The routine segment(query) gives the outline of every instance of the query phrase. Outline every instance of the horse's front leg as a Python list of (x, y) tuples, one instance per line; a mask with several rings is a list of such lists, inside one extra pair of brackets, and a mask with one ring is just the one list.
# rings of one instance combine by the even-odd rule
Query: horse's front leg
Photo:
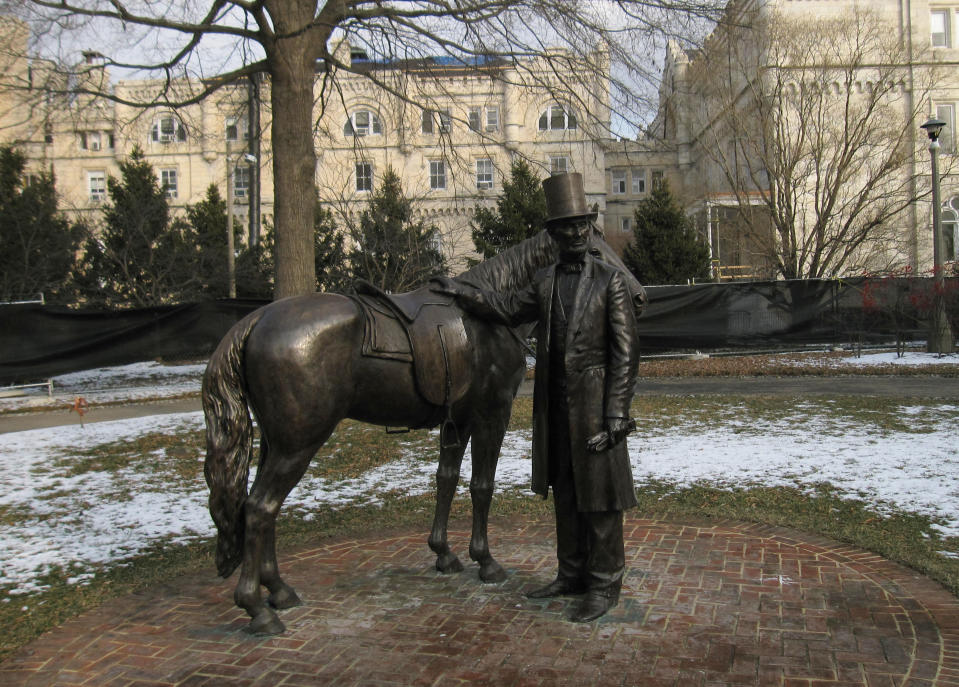
[(442, 573), (455, 573), (463, 571), (463, 566), (457, 556), (451, 552), (448, 543), (448, 524), (451, 506), (459, 480), (462, 461), (469, 435), (468, 428), (460, 427), (459, 445), (443, 446), (443, 439), (441, 435), (441, 444), (440, 457), (436, 475), (436, 501), (433, 524), (428, 541), (429, 547), (437, 556), (435, 568)]
[(470, 558), (480, 565), (479, 577), (483, 582), (496, 583), (504, 581), (508, 575), (490, 553), (488, 539), (488, 519), (495, 483), (495, 474), (499, 455), (509, 418), (511, 402), (497, 413), (493, 413), (476, 424), (473, 435), (472, 450), (472, 474), (470, 489), (473, 511), (471, 543), (469, 548)]

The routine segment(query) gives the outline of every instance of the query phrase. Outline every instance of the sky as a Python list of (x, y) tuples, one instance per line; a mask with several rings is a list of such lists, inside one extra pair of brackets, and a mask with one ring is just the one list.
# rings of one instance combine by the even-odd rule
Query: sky
[[(945, 402), (902, 401), (898, 415), (909, 420), (897, 428), (863, 426), (862, 420), (846, 417), (828, 399), (799, 402), (785, 418), (738, 421), (739, 409), (730, 405), (714, 424), (695, 421), (666, 429), (650, 425), (627, 439), (637, 488), (651, 480), (672, 484), (677, 489), (697, 483), (728, 489), (750, 485), (791, 486), (811, 490), (816, 483), (830, 482), (841, 496), (863, 500), (880, 514), (902, 511), (932, 516), (942, 536), (959, 536), (959, 459), (955, 438), (959, 406)], [(14, 602), (18, 596), (43, 589), (43, 574), (61, 566), (73, 582), (82, 583), (100, 565), (121, 563), (160, 542), (184, 543), (211, 537), (214, 530), (206, 508), (207, 490), (199, 470), (195, 479), (185, 480), (166, 467), (162, 449), (109, 469), (96, 468), (96, 447), (157, 432), (169, 434), (203, 429), (202, 413), (192, 412), (0, 434), (0, 510), (22, 513), (19, 526), (0, 529), (0, 591), (0, 602)], [(283, 509), (308, 517), (320, 509), (376, 504), (387, 489), (420, 495), (432, 491), (435, 462), (402, 445), (396, 459), (355, 479), (334, 481), (308, 476), (293, 490)], [(154, 396), (190, 385), (197, 390), (203, 365), (173, 366), (146, 363), (55, 377), (55, 389), (102, 399), (121, 398), (148, 383)], [(530, 432), (508, 432), (497, 471), (497, 489), (527, 491), (530, 478)], [(875, 354), (837, 364), (860, 365), (894, 362), (901, 364), (959, 362), (959, 357), (913, 353), (898, 361), (893, 354)], [(469, 454), (463, 464), (459, 499), (468, 498)], [(2, 399), (0, 409), (14, 407), (14, 399)]]

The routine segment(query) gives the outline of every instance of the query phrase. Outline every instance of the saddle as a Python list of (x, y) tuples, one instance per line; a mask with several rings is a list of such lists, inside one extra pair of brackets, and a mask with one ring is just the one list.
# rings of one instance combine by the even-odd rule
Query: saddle
[(465, 395), (472, 381), (471, 349), (460, 312), (452, 306), (453, 298), (433, 292), (427, 287), (403, 294), (388, 294), (364, 279), (354, 283), (355, 299), (361, 306), (366, 322), (361, 354), (365, 356), (395, 360), (412, 363), (417, 390), (429, 404), (448, 408)]

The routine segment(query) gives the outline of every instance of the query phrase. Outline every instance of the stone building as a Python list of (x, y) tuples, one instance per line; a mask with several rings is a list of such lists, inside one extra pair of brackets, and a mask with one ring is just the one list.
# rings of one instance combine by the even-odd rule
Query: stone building
[[(317, 76), (316, 118), (317, 186), (321, 200), (343, 220), (356, 219), (380, 176), (390, 167), (397, 172), (420, 217), (440, 230), (443, 250), (458, 268), (473, 251), (469, 226), (476, 206), (494, 204), (515, 155), (528, 159), (542, 176), (559, 171), (583, 172), (589, 203), (605, 208), (604, 142), (609, 136), (608, 63), (600, 51), (589, 79), (566, 73), (550, 55), (518, 64), (470, 63), (444, 58), (405, 62), (372, 60), (362, 51), (344, 42), (336, 49), (339, 57), (352, 60), (354, 71), (338, 73), (332, 90), (321, 72)], [(271, 167), (269, 80), (236, 83), (188, 107), (139, 109), (128, 105), (157, 90), (154, 81), (112, 79), (96, 52), (86, 52), (82, 68), (83, 77), (112, 92), (114, 99), (65, 94), (27, 116), (35, 124), (42, 109), (44, 125), (3, 130), (0, 137), (26, 149), (32, 168), (53, 170), (64, 207), (79, 215), (96, 213), (107, 197), (107, 177), (119, 175), (118, 163), (139, 146), (165, 186), (174, 211), (202, 200), (210, 184), (217, 185), (223, 197), (232, 199), (233, 211), (255, 237), (263, 229), (258, 222), (271, 219), (275, 191)], [(189, 98), (202, 84), (181, 81), (173, 84), (176, 97)], [(20, 24), (16, 33), (23, 44), (13, 52), (25, 56), (27, 35)], [(21, 69), (31, 68), (21, 57)]]
[[(889, 148), (907, 152), (898, 169), (896, 196), (907, 200), (879, 217), (882, 230), (845, 263), (839, 274), (908, 267), (921, 274), (932, 267), (928, 144), (919, 126), (931, 113), (948, 122), (942, 142), (943, 210), (947, 259), (954, 261), (959, 247), (959, 190), (950, 171), (956, 159), (956, 105), (959, 100), (959, 3), (909, 0), (731, 0), (726, 22), (695, 51), (670, 43), (660, 85), (658, 110), (638, 140), (620, 140), (610, 134), (609, 56), (598, 50), (585, 68), (550, 56), (510, 64), (437, 58), (408, 61), (377, 60), (345, 42), (336, 49), (341, 59), (349, 58), (354, 71), (335, 74), (335, 89), (323, 73), (316, 75), (316, 182), (322, 200), (343, 219), (355, 218), (378, 179), (388, 167), (398, 172), (422, 219), (439, 227), (444, 250), (458, 267), (471, 252), (470, 223), (475, 207), (494, 203), (514, 156), (525, 156), (543, 176), (562, 169), (584, 173), (589, 203), (597, 205), (609, 242), (621, 249), (632, 237), (633, 211), (660, 177), (669, 181), (711, 247), (716, 278), (777, 277), (775, 232), (766, 201), (775, 187), (761, 157), (749, 152), (749, 134), (763, 122), (796, 121), (795, 113), (757, 113), (747, 95), (770, 84), (788, 87), (796, 66), (771, 59), (768, 18), (826, 18), (871, 11), (880, 31), (904, 57), (884, 71), (867, 61), (852, 71), (851, 85), (832, 84), (836, 103), (848, 96), (853, 107), (867, 101), (876, 84), (893, 83), (881, 104), (899, 119), (880, 121), (856, 145), (878, 155), (884, 130), (898, 127), (902, 136)], [(95, 212), (106, 197), (106, 178), (118, 172), (117, 162), (139, 146), (157, 171), (175, 209), (202, 199), (209, 184), (216, 184), (255, 237), (272, 214), (273, 194), (268, 80), (237, 83), (190, 107), (141, 109), (87, 96), (70, 95), (51, 64), (25, 60), (28, 33), (22, 24), (7, 20), (0, 24), (5, 48), (1, 55), (5, 96), (0, 103), (0, 139), (19, 143), (35, 169), (53, 169), (64, 205), (79, 214)], [(112, 78), (93, 51), (83, 55), (83, 78), (111, 89), (119, 102), (151, 90), (150, 82)], [(815, 197), (798, 195), (797, 240), (814, 233)], [(176, 82), (180, 95), (192, 94), (199, 84)], [(62, 95), (41, 95), (49, 84), (62, 86)]]
[[(814, 273), (827, 250), (841, 250), (842, 239), (817, 247), (816, 232), (829, 232), (857, 211), (875, 224), (867, 241), (850, 252), (835, 270), (821, 268), (822, 276), (906, 269), (923, 274), (932, 269), (929, 141), (919, 127), (932, 114), (948, 122), (942, 138), (940, 166), (943, 171), (943, 215), (947, 259), (955, 262), (959, 236), (959, 186), (954, 182), (956, 108), (959, 92), (956, 64), (959, 59), (959, 4), (924, 0), (732, 0), (728, 5), (725, 25), (717, 27), (700, 48), (688, 51), (670, 43), (661, 85), (659, 110), (649, 130), (662, 156), (673, 155), (675, 186), (710, 244), (717, 274), (723, 278), (783, 276), (775, 255), (784, 252), (783, 236), (770, 214), (787, 204), (768, 202), (776, 193), (789, 196), (793, 240), (802, 252), (795, 261), (805, 273)], [(856, 204), (863, 186), (874, 186), (864, 207)], [(873, 171), (881, 162), (892, 172), (881, 176)], [(818, 222), (829, 210), (839, 220)], [(822, 189), (834, 180), (838, 183), (831, 195)], [(798, 41), (799, 31), (819, 32)]]

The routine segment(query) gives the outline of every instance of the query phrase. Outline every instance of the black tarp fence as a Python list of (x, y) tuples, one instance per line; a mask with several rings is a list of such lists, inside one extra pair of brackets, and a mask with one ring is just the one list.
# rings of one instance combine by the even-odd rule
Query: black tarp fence
[(26, 383), (68, 372), (156, 359), (188, 359), (208, 356), (223, 336), (240, 318), (268, 302), (253, 300), (220, 300), (206, 302), (128, 310), (79, 310), (35, 304), (0, 306), (0, 384)]
[[(643, 350), (649, 352), (797, 346), (925, 340), (936, 286), (931, 278), (860, 278), (856, 279), (773, 281), (648, 287), (649, 305), (640, 323)], [(0, 384), (26, 383), (77, 370), (155, 359), (193, 359), (207, 356), (233, 324), (266, 301), (250, 300), (223, 300), (153, 308), (113, 311), (72, 309), (34, 304), (0, 306)], [(953, 331), (959, 330), (959, 278), (947, 278), (943, 294)]]

